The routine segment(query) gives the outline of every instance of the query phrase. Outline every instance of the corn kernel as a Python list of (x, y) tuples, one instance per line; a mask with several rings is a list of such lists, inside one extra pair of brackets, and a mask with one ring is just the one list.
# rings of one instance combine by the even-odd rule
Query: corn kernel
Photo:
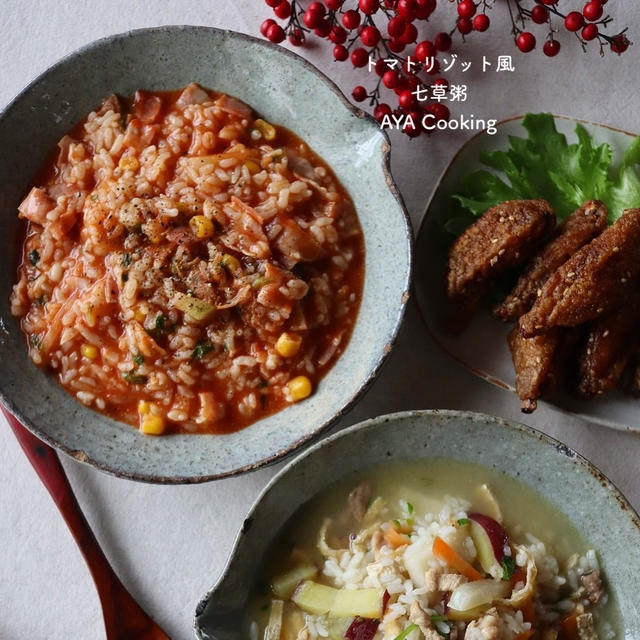
[(136, 309), (134, 313), (134, 318), (137, 322), (142, 323), (143, 323), (146, 318), (146, 314), (140, 309)]
[(278, 339), (275, 345), (275, 348), (282, 357), (291, 357), (297, 354), (300, 348), (302, 341), (302, 337), (296, 334), (292, 334), (287, 332), (283, 332)]
[(212, 221), (207, 218), (203, 215), (196, 215), (190, 219), (189, 224), (197, 238), (204, 239), (212, 237), (214, 232), (214, 227)]
[(234, 275), (238, 273), (241, 268), (239, 260), (232, 255), (224, 253), (221, 258), (220, 264), (225, 268), (229, 270)]
[(120, 160), (118, 164), (119, 168), (124, 171), (130, 170), (134, 171), (138, 169), (140, 165), (138, 160), (134, 157), (130, 156), (123, 156)]
[(150, 413), (151, 407), (151, 403), (145, 400), (140, 400), (138, 404), (138, 411), (140, 415), (145, 415)]
[(98, 354), (98, 350), (96, 346), (88, 344), (82, 344), (81, 348), (81, 352), (83, 356), (91, 360), (97, 359)]
[(165, 419), (161, 416), (149, 413), (143, 416), (141, 420), (140, 430), (145, 434), (150, 435), (160, 435), (164, 432), (165, 426)]
[(260, 132), (263, 136), (265, 140), (270, 141), (274, 140), (276, 136), (276, 130), (274, 126), (267, 122), (262, 119), (256, 119), (254, 123), (255, 126)]
[(251, 174), (255, 174), (259, 172), (260, 172), (261, 168), (259, 164), (256, 162), (252, 160), (247, 160), (244, 164), (247, 168)]
[(311, 394), (312, 390), (311, 382), (307, 376), (297, 376), (289, 381), (287, 387), (288, 385), (289, 392), (294, 402), (307, 398)]

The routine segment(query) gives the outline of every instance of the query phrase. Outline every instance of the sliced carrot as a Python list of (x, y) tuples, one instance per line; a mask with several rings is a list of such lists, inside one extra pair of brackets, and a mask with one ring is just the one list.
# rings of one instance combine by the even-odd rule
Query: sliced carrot
[(523, 632), (516, 636), (515, 640), (527, 640), (532, 637), (535, 632), (534, 628)]
[(577, 640), (578, 634), (577, 620), (578, 614), (576, 610), (573, 613), (566, 617), (561, 621), (561, 629), (560, 638), (563, 640)]
[(432, 550), (434, 554), (448, 565), (466, 577), (471, 581), (480, 580), (485, 577), (459, 555), (453, 548), (440, 537), (434, 539)]
[(383, 534), (385, 540), (390, 547), (395, 548), (405, 545), (409, 544), (410, 540), (409, 536), (403, 533), (398, 532), (393, 526), (388, 527)]

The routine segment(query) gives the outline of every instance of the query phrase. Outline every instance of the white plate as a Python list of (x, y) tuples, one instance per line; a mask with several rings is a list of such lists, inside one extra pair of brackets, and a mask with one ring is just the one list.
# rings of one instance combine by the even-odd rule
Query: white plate
[[(489, 135), (483, 132), (470, 139), (458, 152), (442, 175), (429, 203), (418, 234), (415, 251), (415, 293), (422, 316), (432, 337), (448, 354), (478, 376), (503, 388), (514, 391), (515, 375), (506, 337), (513, 325), (500, 322), (491, 316), (486, 306), (477, 312), (468, 328), (460, 336), (453, 336), (444, 331), (443, 317), (446, 306), (444, 291), (444, 280), (447, 240), (441, 226), (450, 200), (450, 194), (456, 191), (460, 178), (470, 171), (487, 168), (478, 161), (481, 150), (508, 149), (508, 136), (526, 137), (526, 132), (522, 125), (522, 115), (498, 123), (496, 135)], [(640, 400), (615, 390), (593, 400), (585, 400), (566, 391), (559, 390), (542, 401), (591, 421), (611, 428), (640, 432)], [(599, 123), (592, 123), (563, 116), (555, 116), (557, 130), (566, 135), (569, 144), (576, 141), (575, 126), (579, 122), (593, 135), (597, 144), (607, 142), (613, 149), (614, 162), (620, 160), (623, 152), (635, 136)], [(515, 396), (514, 403), (520, 402)]]

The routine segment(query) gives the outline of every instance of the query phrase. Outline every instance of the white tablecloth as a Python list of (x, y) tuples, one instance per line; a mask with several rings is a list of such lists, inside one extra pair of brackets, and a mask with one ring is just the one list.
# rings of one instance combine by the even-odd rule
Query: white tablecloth
[[(64, 464), (80, 502), (108, 557), (130, 591), (174, 639), (190, 638), (195, 604), (221, 573), (237, 530), (250, 504), (278, 466), (233, 479), (197, 486), (152, 486), (120, 480), (65, 458)], [(0, 637), (8, 639), (98, 639), (104, 637), (100, 607), (91, 579), (69, 532), (6, 425), (0, 423), (0, 446), (4, 452), (0, 473)], [(452, 77), (469, 85), (468, 113), (501, 119), (528, 111), (549, 111), (599, 121), (631, 131), (640, 131), (639, 80), (637, 46), (624, 56), (583, 54), (575, 39), (562, 34), (563, 50), (556, 59), (545, 58), (539, 51), (526, 55), (516, 52), (510, 41), (504, 6), (492, 10), (492, 27), (456, 50), (474, 65), (463, 77), (460, 71)], [(515, 397), (476, 378), (446, 356), (426, 335), (415, 307), (411, 303), (397, 346), (384, 370), (363, 401), (341, 423), (348, 424), (386, 412), (412, 408), (453, 408), (483, 411), (525, 422), (559, 439), (590, 459), (617, 484), (636, 508), (640, 507), (640, 477), (635, 463), (640, 452), (640, 436), (601, 428), (543, 407), (532, 416), (521, 416)], [(257, 35), (260, 23), (271, 11), (261, 0), (115, 0), (74, 2), (7, 0), (0, 11), (0, 59), (2, 66), (0, 105), (6, 104), (25, 84), (65, 54), (97, 38), (135, 28), (165, 24), (196, 24), (229, 28)], [(392, 169), (416, 228), (434, 183), (467, 134), (447, 134), (411, 142), (403, 136), (393, 135)], [(336, 81), (347, 94), (362, 78), (350, 65), (332, 62), (328, 48), (315, 47), (300, 51)], [(629, 0), (609, 4), (618, 22), (631, 26), (631, 38), (640, 42), (640, 5)], [(513, 54), (515, 73), (481, 73), (482, 55), (493, 60), (500, 54)], [(447, 28), (454, 20), (451, 6), (440, 6), (433, 21)]]

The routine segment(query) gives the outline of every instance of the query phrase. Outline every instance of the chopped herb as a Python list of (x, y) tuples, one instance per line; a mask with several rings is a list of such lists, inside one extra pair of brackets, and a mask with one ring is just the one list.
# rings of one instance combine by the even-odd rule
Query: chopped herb
[(125, 381), (133, 384), (140, 385), (147, 383), (147, 377), (143, 375), (136, 374), (132, 371), (122, 374)]
[(402, 526), (401, 522), (399, 520), (395, 519), (392, 521), (396, 528), (401, 528)]
[(128, 272), (124, 271), (126, 272), (122, 272), (121, 277), (122, 282), (125, 283), (128, 281), (129, 277), (129, 276)]
[(506, 581), (510, 580), (511, 577), (515, 571), (516, 567), (515, 561), (512, 556), (504, 556), (501, 561), (501, 565), (503, 568), (503, 573), (502, 580)]
[(41, 345), (41, 340), (40, 336), (36, 335), (31, 335), (29, 339), (29, 342), (31, 346), (37, 349), (39, 349)]
[(214, 349), (213, 345), (209, 342), (204, 340), (199, 340), (196, 346), (193, 351), (191, 356), (191, 360), (199, 360), (209, 353)]
[(457, 520), (457, 524), (460, 526), (465, 526), (470, 524), (470, 520), (467, 518), (461, 518)]
[(132, 261), (131, 256), (129, 253), (125, 253), (123, 256), (123, 261), (122, 259), (123, 266), (127, 267), (130, 266)]
[(445, 616), (441, 615), (431, 615), (430, 618), (432, 624), (433, 624), (440, 635), (445, 638), (448, 638), (451, 632), (451, 623)]
[(38, 306), (42, 306), (47, 303), (47, 299), (45, 295), (43, 295), (41, 296), (35, 300), (35, 302)]
[(166, 322), (167, 318), (164, 314), (160, 313), (156, 316), (155, 322), (153, 327), (144, 327), (147, 333), (157, 340), (159, 339), (167, 333), (166, 326)]
[(96, 193), (92, 193), (90, 196), (90, 199), (93, 201), (97, 201), (98, 199), (98, 195)]
[(144, 355), (143, 355), (139, 353), (133, 357), (133, 362), (137, 365), (135, 366), (140, 366), (145, 363), (144, 362)]
[(401, 633), (396, 636), (393, 640), (405, 640), (410, 633), (418, 628), (416, 624), (412, 623), (404, 629)]
[(35, 266), (39, 260), (40, 258), (39, 252), (34, 249), (29, 252), (28, 257), (31, 264)]
[(265, 387), (269, 386), (269, 382), (267, 380), (263, 379), (260, 382), (260, 386), (261, 388), (265, 388)]
[(264, 276), (260, 276), (254, 280), (252, 284), (252, 288), (255, 289), (259, 289), (268, 284), (272, 282), (272, 278)]
[(407, 502), (407, 510), (409, 515), (413, 514), (414, 510), (414, 506), (411, 503)]

